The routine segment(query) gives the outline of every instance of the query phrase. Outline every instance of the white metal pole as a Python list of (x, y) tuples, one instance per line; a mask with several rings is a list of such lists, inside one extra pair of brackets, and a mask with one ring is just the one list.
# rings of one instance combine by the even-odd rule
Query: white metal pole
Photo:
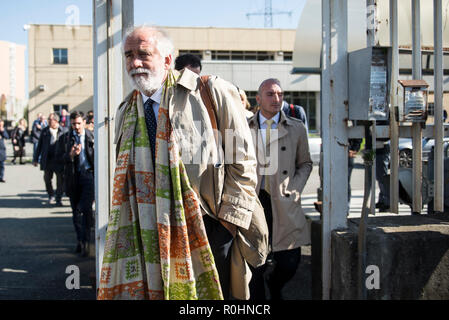
[(390, 0), (390, 43), (392, 50), (391, 73), (390, 100), (390, 211), (393, 213), (398, 213), (399, 191), (399, 156), (398, 152), (399, 148), (399, 127), (398, 123), (395, 119), (395, 112), (394, 108), (398, 106), (397, 97), (397, 91), (399, 72), (399, 59), (398, 36), (398, 9), (397, 0)]
[(347, 166), (341, 166), (341, 163), (347, 162), (348, 152), (348, 135), (345, 120), (348, 116), (347, 106), (348, 97), (347, 42), (347, 0), (324, 0), (322, 3), (323, 39), (322, 62), (323, 66), (322, 77), (322, 112), (323, 170), (323, 201), (322, 224), (322, 287), (323, 299), (330, 299), (331, 277), (331, 233), (334, 229), (347, 227), (346, 213), (347, 209)]
[(442, 23), (442, 16), (443, 12), (441, 0), (434, 0), (434, 81), (434, 131), (435, 138), (434, 177), (434, 211), (439, 212), (444, 212), (444, 168), (443, 145), (443, 138), (444, 134), (443, 129), (443, 47), (442, 36), (443, 32)]
[[(413, 212), (420, 213), (422, 209), (422, 132), (420, 123), (413, 123), (412, 127), (413, 153), (413, 189)], [(421, 33), (420, 22), (420, 0), (412, 0), (412, 45), (413, 43), (412, 58), (413, 62), (412, 75), (413, 79), (422, 79), (422, 68), (421, 45), (420, 37)]]
[[(107, 33), (108, 25), (107, 21), (108, 3), (93, 0), (93, 37), (94, 59), (93, 63), (94, 69), (94, 89), (95, 153), (95, 207), (96, 217), (95, 221), (96, 225), (96, 285), (99, 286), (100, 272), (103, 255), (105, 234), (109, 209), (109, 163), (108, 159), (109, 155), (109, 134), (105, 120), (109, 115), (108, 109), (109, 105), (108, 94), (108, 80)], [(107, 156), (101, 158), (99, 154)]]

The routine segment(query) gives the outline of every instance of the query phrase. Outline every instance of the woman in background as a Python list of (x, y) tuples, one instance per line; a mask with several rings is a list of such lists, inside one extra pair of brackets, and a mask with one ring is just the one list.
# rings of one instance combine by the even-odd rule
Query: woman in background
[(12, 163), (15, 164), (15, 161), (18, 156), (20, 160), (20, 164), (26, 164), (22, 161), (22, 157), (26, 156), (25, 155), (25, 138), (26, 134), (27, 124), (26, 120), (23, 118), (19, 120), (18, 124), (14, 129), (11, 135), (12, 142), (14, 158), (13, 157)]

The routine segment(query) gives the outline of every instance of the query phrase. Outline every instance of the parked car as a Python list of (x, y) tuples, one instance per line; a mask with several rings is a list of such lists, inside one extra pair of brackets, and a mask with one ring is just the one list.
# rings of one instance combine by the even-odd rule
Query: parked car
[(320, 137), (314, 137), (310, 138), (309, 136), (308, 140), (309, 144), (309, 149), (312, 161), (313, 161), (313, 164), (319, 164), (320, 160), (320, 155), (321, 145), (322, 141)]
[[(407, 168), (413, 168), (413, 158), (412, 154), (413, 146), (411, 138), (399, 138), (399, 166)], [(429, 156), (431, 151), (434, 146), (435, 142), (433, 138), (422, 138), (422, 157), (423, 161), (429, 161)], [(444, 150), (448, 152), (449, 142), (449, 137), (443, 138), (444, 144)], [(449, 154), (445, 154), (444, 157), (449, 157)]]

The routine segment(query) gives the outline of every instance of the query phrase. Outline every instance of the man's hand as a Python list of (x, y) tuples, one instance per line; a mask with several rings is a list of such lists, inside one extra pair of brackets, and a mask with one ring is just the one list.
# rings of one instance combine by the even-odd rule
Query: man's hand
[(77, 145), (73, 145), (71, 149), (70, 154), (69, 154), (72, 160), (73, 160), (75, 156), (78, 156), (81, 152), (81, 148), (82, 148), (81, 144), (75, 144)]
[(37, 167), (38, 163), (37, 162), (33, 162), (33, 166)]

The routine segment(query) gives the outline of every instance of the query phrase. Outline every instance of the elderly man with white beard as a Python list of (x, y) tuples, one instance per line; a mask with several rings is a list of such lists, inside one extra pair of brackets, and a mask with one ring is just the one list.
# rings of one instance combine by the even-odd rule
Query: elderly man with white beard
[[(134, 28), (126, 34), (123, 48), (128, 76), (134, 89), (117, 109), (115, 137), (117, 159), (112, 203), (108, 226), (98, 299), (226, 299), (240, 296), (233, 288), (234, 283), (247, 284), (245, 269), (240, 274), (240, 279), (231, 278), (231, 247), (240, 229), (248, 231), (256, 203), (256, 157), (248, 125), (242, 113), (240, 98), (235, 86), (213, 75), (206, 84), (215, 104), (215, 114), (219, 131), (225, 138), (225, 129), (233, 130), (234, 148), (224, 148), (227, 137), (218, 146), (214, 138), (210, 116), (200, 94), (201, 77), (187, 69), (180, 72), (172, 69), (173, 45), (164, 32), (156, 27), (142, 26)], [(221, 148), (225, 158), (233, 161), (219, 161), (217, 155)]]

